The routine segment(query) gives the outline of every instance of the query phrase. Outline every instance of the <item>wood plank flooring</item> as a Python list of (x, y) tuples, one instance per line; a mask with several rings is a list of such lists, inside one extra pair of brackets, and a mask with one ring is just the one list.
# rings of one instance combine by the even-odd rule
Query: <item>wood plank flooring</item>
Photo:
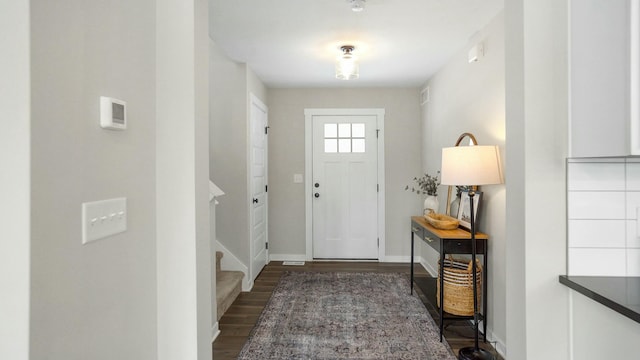
[[(242, 292), (220, 320), (219, 325), (221, 333), (213, 344), (213, 360), (229, 360), (236, 359), (270, 297), (282, 274), (287, 271), (315, 271), (319, 272), (328, 271), (357, 272), (398, 272), (409, 273), (410, 268), (408, 264), (365, 262), (308, 262), (303, 266), (285, 266), (280, 262), (271, 262), (263, 270), (255, 281), (254, 286), (251, 292)], [(467, 322), (459, 322), (447, 321), (445, 325), (444, 335), (456, 354), (461, 347), (473, 346), (473, 331)], [(437, 308), (429, 302), (422, 289), (428, 286), (430, 275), (417, 263), (414, 268), (416, 289), (432, 316), (437, 319), (438, 315)], [(496, 355), (496, 359), (503, 360), (490, 345), (481, 342), (481, 346)]]

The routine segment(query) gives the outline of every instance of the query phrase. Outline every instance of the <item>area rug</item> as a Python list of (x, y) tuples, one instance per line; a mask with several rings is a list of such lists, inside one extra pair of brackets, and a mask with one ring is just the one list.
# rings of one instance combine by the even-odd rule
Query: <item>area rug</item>
[(439, 329), (416, 294), (410, 296), (408, 275), (396, 273), (344, 273), (286, 272), (282, 277), (238, 357), (243, 360), (290, 359), (394, 359), (447, 360), (456, 358), (447, 343), (439, 341)]

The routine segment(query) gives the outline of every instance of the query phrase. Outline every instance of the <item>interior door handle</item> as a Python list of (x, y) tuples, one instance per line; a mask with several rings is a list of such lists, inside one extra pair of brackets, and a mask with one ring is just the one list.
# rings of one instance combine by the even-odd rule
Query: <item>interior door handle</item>
[(258, 203), (258, 199), (257, 198), (253, 198), (253, 203), (256, 204)]

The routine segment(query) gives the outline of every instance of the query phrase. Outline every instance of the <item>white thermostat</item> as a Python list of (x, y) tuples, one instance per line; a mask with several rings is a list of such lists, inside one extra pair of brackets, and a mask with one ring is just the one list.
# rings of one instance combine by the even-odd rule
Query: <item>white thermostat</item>
[(116, 130), (125, 130), (127, 126), (126, 111), (126, 102), (124, 101), (108, 97), (100, 96), (100, 124), (102, 128)]

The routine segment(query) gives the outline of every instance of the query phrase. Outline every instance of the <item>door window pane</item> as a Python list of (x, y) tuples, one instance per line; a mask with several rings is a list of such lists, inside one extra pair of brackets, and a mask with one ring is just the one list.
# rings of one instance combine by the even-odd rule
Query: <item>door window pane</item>
[(352, 124), (352, 137), (357, 138), (364, 138), (365, 136), (365, 124), (363, 123), (356, 123)]
[(337, 138), (337, 124), (333, 123), (328, 123), (324, 125), (324, 137), (327, 138)]
[(338, 124), (339, 128), (339, 137), (342, 138), (347, 138), (351, 137), (351, 124)]
[(351, 152), (351, 139), (339, 139), (339, 152), (342, 153), (347, 153)]
[(325, 139), (324, 142), (325, 142), (324, 147), (325, 153), (336, 153), (338, 149), (337, 139)]
[(355, 153), (364, 153), (365, 151), (365, 139), (354, 139), (356, 138), (352, 139), (352, 152)]

